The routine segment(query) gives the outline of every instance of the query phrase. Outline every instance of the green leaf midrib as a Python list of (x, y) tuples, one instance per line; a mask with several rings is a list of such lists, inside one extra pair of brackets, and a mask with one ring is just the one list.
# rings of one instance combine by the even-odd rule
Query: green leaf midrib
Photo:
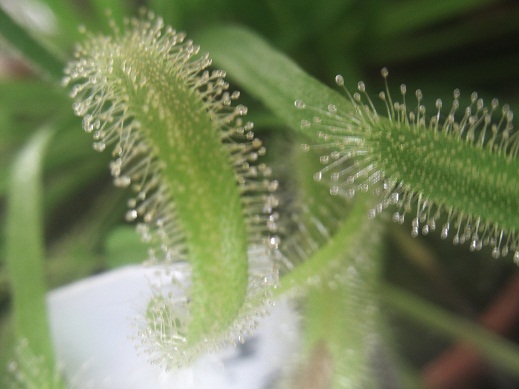
[[(162, 164), (161, 179), (173, 197), (178, 223), (186, 241), (188, 259), (193, 266), (190, 309), (191, 319), (187, 335), (189, 342), (196, 343), (209, 336), (225, 329), (236, 317), (243, 303), (247, 288), (248, 275), (247, 234), (236, 177), (222, 143), (220, 131), (214, 124), (202, 101), (185, 81), (172, 73), (168, 64), (158, 59), (146, 61), (136, 55), (127, 55), (127, 62), (134, 61), (131, 65), (137, 81), (146, 76), (146, 88), (149, 94), (143, 93), (121, 70), (117, 77), (125, 80), (125, 88), (128, 94), (128, 113), (141, 123), (141, 131), (151, 149)], [(154, 96), (155, 101), (146, 101), (148, 96)], [(152, 62), (155, 68), (148, 67)], [(144, 110), (146, 104), (150, 108)], [(164, 116), (160, 116), (161, 109)]]
[(405, 125), (392, 125), (391, 129), (383, 132), (390, 138), (383, 135), (379, 138), (381, 154), (385, 156), (384, 169), (411, 191), (422, 194), (423, 198), (444, 206), (457, 212), (496, 225), (509, 231), (515, 231), (519, 214), (519, 200), (516, 195), (519, 189), (519, 159), (511, 158), (505, 153), (498, 154), (487, 147), (482, 147), (448, 132), (437, 132), (425, 129), (412, 129)]

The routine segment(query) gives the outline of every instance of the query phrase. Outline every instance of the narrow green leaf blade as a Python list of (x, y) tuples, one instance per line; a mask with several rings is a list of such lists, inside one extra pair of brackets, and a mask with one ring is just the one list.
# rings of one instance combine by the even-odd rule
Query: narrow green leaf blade
[(457, 16), (465, 12), (473, 11), (496, 2), (496, 0), (460, 0), (456, 1), (448, 0), (438, 0), (433, 2), (412, 0), (394, 3), (381, 3), (377, 28), (380, 32), (380, 34), (389, 35), (397, 34), (427, 27), (433, 24), (439, 24)]
[(519, 348), (511, 343), (472, 322), (449, 313), (397, 287), (386, 284), (381, 286), (380, 293), (381, 299), (402, 314), (417, 321), (434, 330), (451, 338), (468, 343), (480, 352), (488, 359), (495, 362), (515, 375), (519, 377)]
[(0, 34), (5, 38), (25, 57), (34, 65), (46, 75), (52, 79), (57, 81), (61, 78), (64, 65), (62, 61), (44, 47), (25, 30), (21, 27), (0, 7)]
[(14, 323), (18, 337), (26, 339), (31, 349), (36, 355), (44, 356), (51, 367), (53, 362), (53, 354), (50, 337), (50, 333), (46, 310), (46, 287), (44, 277), (43, 264), (45, 256), (42, 214), (42, 162), (45, 151), (53, 133), (50, 128), (42, 128), (31, 138), (14, 163), (10, 184), (7, 208), (7, 221), (6, 262), (12, 290)]
[(62, 76), (62, 71), (65, 64), (59, 58), (44, 47), (25, 30), (21, 27), (0, 7), (0, 34), (3, 36), (25, 57), (40, 70), (54, 81), (59, 81)]
[(208, 51), (216, 63), (223, 68), (250, 93), (259, 99), (288, 125), (297, 131), (301, 130), (300, 126), (301, 120), (308, 119), (308, 113), (294, 108), (294, 100), (303, 99), (307, 106), (321, 107), (325, 104), (332, 103), (345, 110), (351, 109), (351, 104), (339, 93), (327, 87), (317, 80), (307, 74), (290, 59), (276, 50), (260, 37), (254, 33), (246, 29), (238, 27), (215, 27), (206, 30), (197, 35), (197, 40), (204, 51)]

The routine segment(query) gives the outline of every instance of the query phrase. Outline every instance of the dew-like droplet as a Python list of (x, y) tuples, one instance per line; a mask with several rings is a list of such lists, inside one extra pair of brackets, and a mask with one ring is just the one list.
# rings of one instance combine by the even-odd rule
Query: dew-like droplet
[(114, 178), (114, 184), (116, 187), (120, 187), (123, 188), (129, 186), (131, 182), (131, 180), (129, 176), (124, 175), (122, 176), (118, 176)]
[(296, 100), (294, 103), (294, 104), (296, 108), (301, 110), (306, 108), (306, 105), (304, 101), (300, 100)]
[(469, 248), (470, 251), (474, 252), (476, 249), (477, 244), (477, 240), (476, 239), (472, 239)]
[(459, 99), (460, 95), (461, 95), (460, 90), (456, 88), (455, 90), (454, 88), (453, 95), (454, 99), (457, 99), (455, 100)]
[(107, 145), (103, 142), (94, 142), (93, 145), (93, 149), (100, 152), (105, 150), (106, 146)]
[(320, 156), (320, 162), (321, 164), (325, 164), (329, 163), (329, 156), (327, 155), (322, 155), (324, 156)]
[(242, 115), (242, 116), (247, 114), (248, 108), (246, 106), (239, 104), (241, 105), (236, 106), (235, 111), (236, 109), (237, 114)]
[(446, 239), (448, 236), (449, 229), (449, 225), (447, 224), (442, 227), (441, 236), (442, 239)]
[(125, 218), (128, 221), (133, 221), (137, 218), (138, 214), (136, 210), (135, 209), (131, 209), (126, 213)]
[(500, 257), (500, 251), (498, 247), (494, 247), (492, 250), (492, 257), (496, 259)]
[(330, 189), (330, 194), (334, 196), (338, 195), (339, 193), (339, 187), (337, 186), (331, 186)]

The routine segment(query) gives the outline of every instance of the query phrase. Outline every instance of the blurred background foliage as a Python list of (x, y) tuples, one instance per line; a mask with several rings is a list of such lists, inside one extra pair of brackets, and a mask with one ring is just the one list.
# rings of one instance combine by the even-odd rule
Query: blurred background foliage
[[(236, 24), (252, 29), (322, 82), (332, 86), (335, 74), (342, 73), (349, 88), (353, 90), (358, 80), (364, 80), (373, 96), (383, 88), (380, 68), (388, 66), (390, 87), (396, 96), (400, 83), (406, 83), (409, 91), (420, 87), (424, 94), (425, 105), (431, 109), (439, 96), (449, 106), (454, 88), (459, 88), (466, 103), (474, 90), (487, 101), (496, 96), (519, 113), (519, 2), (512, 0), (327, 0), (318, 2), (306, 0), (151, 0), (147, 1), (99, 0), (1, 0), (0, 5), (24, 30), (55, 54), (57, 65), (70, 57), (75, 42), (80, 38), (79, 25), (93, 32), (110, 32), (106, 9), (110, 7), (112, 16), (120, 26), (125, 15), (133, 15), (143, 6), (154, 10), (176, 29), (186, 31), (190, 37), (213, 25)], [(10, 349), (9, 283), (4, 264), (5, 248), (5, 198), (9, 188), (9, 169), (19, 150), (32, 134), (44, 125), (52, 125), (56, 130), (43, 167), (45, 182), (42, 206), (49, 287), (54, 287), (97, 272), (127, 263), (143, 261), (147, 253), (131, 227), (124, 223), (125, 193), (112, 187), (108, 169), (109, 153), (97, 154), (92, 150), (90, 137), (82, 133), (79, 120), (73, 116), (67, 92), (56, 81), (23, 59), (9, 35), (6, 19), (2, 17), (0, 29), (6, 38), (0, 37), (0, 241), (0, 363), (4, 365)], [(450, 312), (495, 330), (513, 342), (519, 341), (519, 291), (519, 273), (510, 258), (492, 259), (487, 250), (473, 254), (465, 247), (456, 247), (434, 235), (411, 239), (409, 226), (392, 224), (388, 227), (384, 277), (389, 283), (398, 285)], [(480, 362), (470, 351), (451, 360), (446, 353), (455, 353), (455, 342), (419, 323), (408, 315), (389, 311), (387, 324), (395, 333), (395, 344), (411, 367), (428, 382), (435, 381), (429, 376), (444, 374), (453, 388), (518, 388), (519, 380), (498, 365)], [(301, 143), (289, 131), (280, 131), (284, 125), (244, 89), (241, 98), (247, 105), (257, 133), (275, 147), (279, 142)], [(283, 155), (269, 154), (274, 166), (283, 164)], [(470, 357), (477, 361), (463, 367)]]

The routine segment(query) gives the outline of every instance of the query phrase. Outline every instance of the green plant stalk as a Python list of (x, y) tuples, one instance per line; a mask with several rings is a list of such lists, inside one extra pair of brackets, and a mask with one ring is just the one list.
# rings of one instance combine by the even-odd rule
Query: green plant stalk
[(372, 206), (372, 201), (368, 196), (360, 197), (352, 204), (352, 208), (347, 217), (343, 220), (336, 233), (317, 251), (312, 256), (281, 278), (280, 284), (274, 291), (274, 296), (279, 297), (285, 293), (292, 291), (297, 291), (302, 292), (314, 279), (326, 278), (328, 274), (332, 271), (334, 265), (339, 264), (344, 255), (345, 248), (355, 247), (365, 236), (365, 230), (372, 221), (368, 220), (366, 216), (369, 210)]
[[(314, 181), (308, 173), (318, 166), (318, 158), (299, 149), (291, 157), (291, 164), (299, 167), (300, 171), (291, 174), (294, 183), (292, 202), (297, 206), (292, 217), (296, 225), (294, 231), (281, 242), (280, 250), (295, 266), (290, 272), (280, 279), (280, 294), (287, 287), (290, 293), (300, 293), (305, 296), (303, 326), (304, 350), (298, 360), (298, 366), (291, 379), (294, 387), (322, 387), (339, 388), (376, 387), (373, 368), (373, 354), (380, 354), (381, 343), (377, 333), (380, 322), (376, 289), (380, 272), (382, 248), (380, 244), (381, 235), (380, 220), (368, 220), (366, 216), (368, 211), (370, 198), (366, 196), (358, 199), (359, 203), (346, 203), (341, 199), (329, 195), (326, 186)], [(299, 279), (290, 291), (287, 280), (299, 273)], [(343, 226), (349, 223), (355, 226), (355, 230), (349, 230)]]
[(492, 333), (482, 328), (477, 324), (463, 318), (458, 317), (432, 305), (424, 300), (414, 296), (400, 288), (387, 284), (382, 284), (379, 289), (381, 299), (400, 313), (405, 315), (455, 340), (466, 342), (484, 355), (488, 360), (492, 361), (506, 369), (519, 378), (519, 348), (515, 345)]
[(50, 332), (46, 309), (46, 284), (43, 270), (45, 255), (43, 236), (42, 204), (42, 179), (41, 175), (43, 159), (45, 151), (52, 138), (53, 132), (51, 128), (43, 128), (36, 132), (14, 162), (9, 190), (7, 211), (6, 246), (6, 262), (11, 286), (13, 306), (13, 320), (18, 338), (27, 340), (30, 348), (35, 355), (44, 357), (48, 371), (54, 371), (54, 356), (50, 336)]

